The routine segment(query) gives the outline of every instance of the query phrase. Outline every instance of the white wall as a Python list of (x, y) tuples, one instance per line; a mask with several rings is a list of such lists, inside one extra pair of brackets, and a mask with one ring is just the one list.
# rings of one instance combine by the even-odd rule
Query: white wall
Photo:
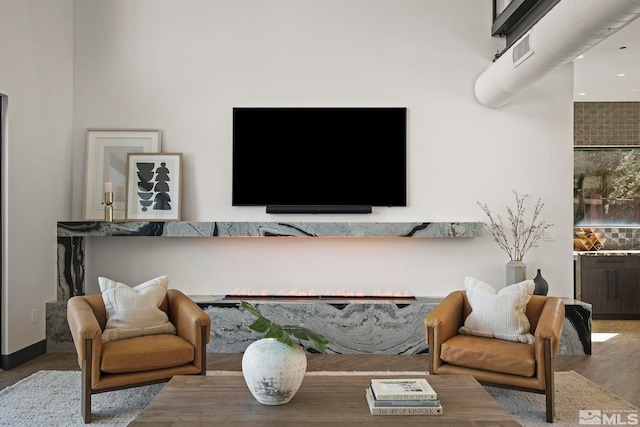
[[(568, 66), (553, 74), (509, 105), (496, 111), (482, 106), (473, 97), (474, 82), (504, 43), (490, 37), (491, 4), (487, 1), (443, 2), (419, 0), (269, 0), (211, 1), (211, 0), (76, 1), (74, 23), (73, 219), (82, 220), (83, 176), (86, 128), (162, 128), (164, 152), (184, 152), (183, 220), (213, 221), (485, 221), (475, 200), (486, 202), (499, 214), (513, 202), (512, 189), (545, 199), (543, 219), (556, 225), (558, 241), (542, 243), (525, 257), (531, 279), (540, 267), (553, 295), (572, 296), (571, 178), (572, 174), (572, 68)], [(442, 296), (462, 286), (464, 275), (473, 275), (501, 287), (504, 283), (506, 256), (489, 236), (473, 239), (126, 239), (88, 239), (87, 293), (98, 293), (97, 276), (102, 275), (134, 285), (159, 274), (170, 274), (171, 285), (191, 294), (223, 294), (238, 289), (264, 290), (274, 293), (296, 287), (301, 291), (346, 290), (390, 290), (418, 295)], [(231, 113), (234, 106), (407, 106), (409, 113), (408, 148), (408, 208), (377, 208), (372, 215), (267, 215), (263, 208), (231, 207)]]
[[(6, 125), (2, 157), (3, 189), (2, 207), (4, 218), (3, 226), (2, 305), (2, 354), (10, 354), (45, 339), (45, 303), (54, 299), (56, 294), (56, 221), (71, 215), (71, 158), (72, 126), (73, 0), (0, 0), (0, 93), (7, 97)], [(31, 312), (37, 309), (37, 321), (31, 324)]]
[[(572, 296), (571, 189), (572, 149), (572, 68), (564, 67), (501, 110), (489, 110), (474, 100), (473, 83), (503, 43), (489, 36), (490, 2), (440, 2), (420, 0), (271, 0), (267, 1), (165, 0), (0, 0), (0, 92), (9, 96), (4, 162), (4, 228), (2, 354), (10, 354), (44, 339), (44, 303), (55, 298), (55, 221), (82, 218), (86, 128), (162, 128), (164, 151), (184, 152), (185, 179), (183, 213), (184, 220), (291, 221), (485, 221), (475, 201), (487, 202), (496, 210), (512, 202), (512, 189), (545, 199), (544, 219), (555, 224), (559, 241), (543, 242), (526, 257), (530, 277), (541, 267), (554, 295)], [(417, 295), (443, 295), (462, 286), (464, 275), (473, 275), (499, 286), (503, 283), (506, 258), (489, 236), (470, 240), (442, 239), (95, 239), (88, 243), (87, 290), (97, 292), (96, 276), (103, 275), (134, 284), (156, 275), (169, 273), (173, 286), (192, 294), (218, 294), (246, 287), (274, 292), (296, 286), (301, 290), (320, 289), (404, 290)], [(409, 207), (381, 208), (366, 216), (269, 216), (260, 208), (231, 208), (231, 107), (236, 106), (406, 106), (409, 110)], [(39, 322), (30, 324), (31, 309), (39, 309)]]

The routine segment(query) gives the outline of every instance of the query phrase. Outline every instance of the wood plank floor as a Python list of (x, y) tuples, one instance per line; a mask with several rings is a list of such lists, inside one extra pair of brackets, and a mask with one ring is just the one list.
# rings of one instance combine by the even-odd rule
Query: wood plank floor
[[(640, 328), (640, 321), (614, 321), (594, 320), (592, 326), (593, 333), (617, 333), (617, 335), (604, 342), (593, 342), (592, 356), (557, 356), (556, 363), (556, 371), (573, 370), (640, 408)], [(338, 355), (308, 354), (308, 371), (347, 371), (360, 370), (383, 371), (427, 371), (427, 355)], [(39, 370), (79, 370), (75, 353), (48, 353), (9, 371), (0, 371), (0, 390), (13, 384)], [(241, 370), (241, 354), (220, 354), (208, 353), (207, 358), (207, 370)]]

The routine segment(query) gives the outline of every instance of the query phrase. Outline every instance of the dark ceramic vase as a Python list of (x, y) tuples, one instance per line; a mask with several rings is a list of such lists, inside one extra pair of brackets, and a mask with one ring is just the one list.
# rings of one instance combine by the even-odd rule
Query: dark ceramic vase
[(536, 295), (541, 295), (546, 296), (548, 292), (548, 282), (542, 277), (540, 269), (537, 269), (537, 274), (533, 280), (534, 280), (535, 286), (533, 294)]

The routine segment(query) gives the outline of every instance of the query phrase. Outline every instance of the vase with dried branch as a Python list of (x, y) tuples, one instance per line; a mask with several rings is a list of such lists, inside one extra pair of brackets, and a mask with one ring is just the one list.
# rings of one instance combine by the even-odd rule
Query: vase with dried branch
[(507, 285), (519, 282), (526, 279), (526, 265), (523, 260), (526, 253), (537, 245), (545, 230), (554, 225), (539, 220), (544, 204), (539, 197), (536, 203), (530, 220), (526, 220), (526, 202), (529, 195), (519, 195), (517, 191), (513, 190), (516, 203), (514, 208), (507, 206), (507, 224), (499, 214), (494, 216), (486, 203), (477, 202), (489, 219), (489, 224), (485, 224), (500, 248), (508, 255), (510, 260), (507, 264)]

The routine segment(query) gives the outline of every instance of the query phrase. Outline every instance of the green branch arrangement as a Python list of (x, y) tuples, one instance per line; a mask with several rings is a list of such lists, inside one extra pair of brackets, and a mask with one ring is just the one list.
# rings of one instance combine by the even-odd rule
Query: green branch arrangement
[(256, 332), (264, 334), (264, 338), (273, 338), (282, 343), (293, 347), (294, 342), (293, 339), (308, 341), (312, 343), (316, 350), (325, 350), (327, 345), (333, 341), (306, 328), (297, 326), (279, 325), (268, 319), (257, 309), (252, 305), (245, 301), (241, 301), (241, 307), (258, 318), (248, 327)]
[(545, 204), (539, 198), (534, 208), (532, 217), (529, 225), (525, 225), (525, 203), (528, 195), (520, 196), (514, 189), (513, 191), (516, 201), (516, 206), (514, 210), (507, 206), (510, 236), (511, 240), (507, 236), (502, 217), (497, 214), (495, 220), (487, 204), (477, 203), (489, 218), (490, 224), (485, 224), (501, 249), (508, 254), (510, 260), (514, 260), (521, 261), (529, 250), (534, 247), (537, 247), (537, 243), (542, 236), (545, 230), (553, 226), (553, 224), (548, 224), (544, 221), (536, 223)]

